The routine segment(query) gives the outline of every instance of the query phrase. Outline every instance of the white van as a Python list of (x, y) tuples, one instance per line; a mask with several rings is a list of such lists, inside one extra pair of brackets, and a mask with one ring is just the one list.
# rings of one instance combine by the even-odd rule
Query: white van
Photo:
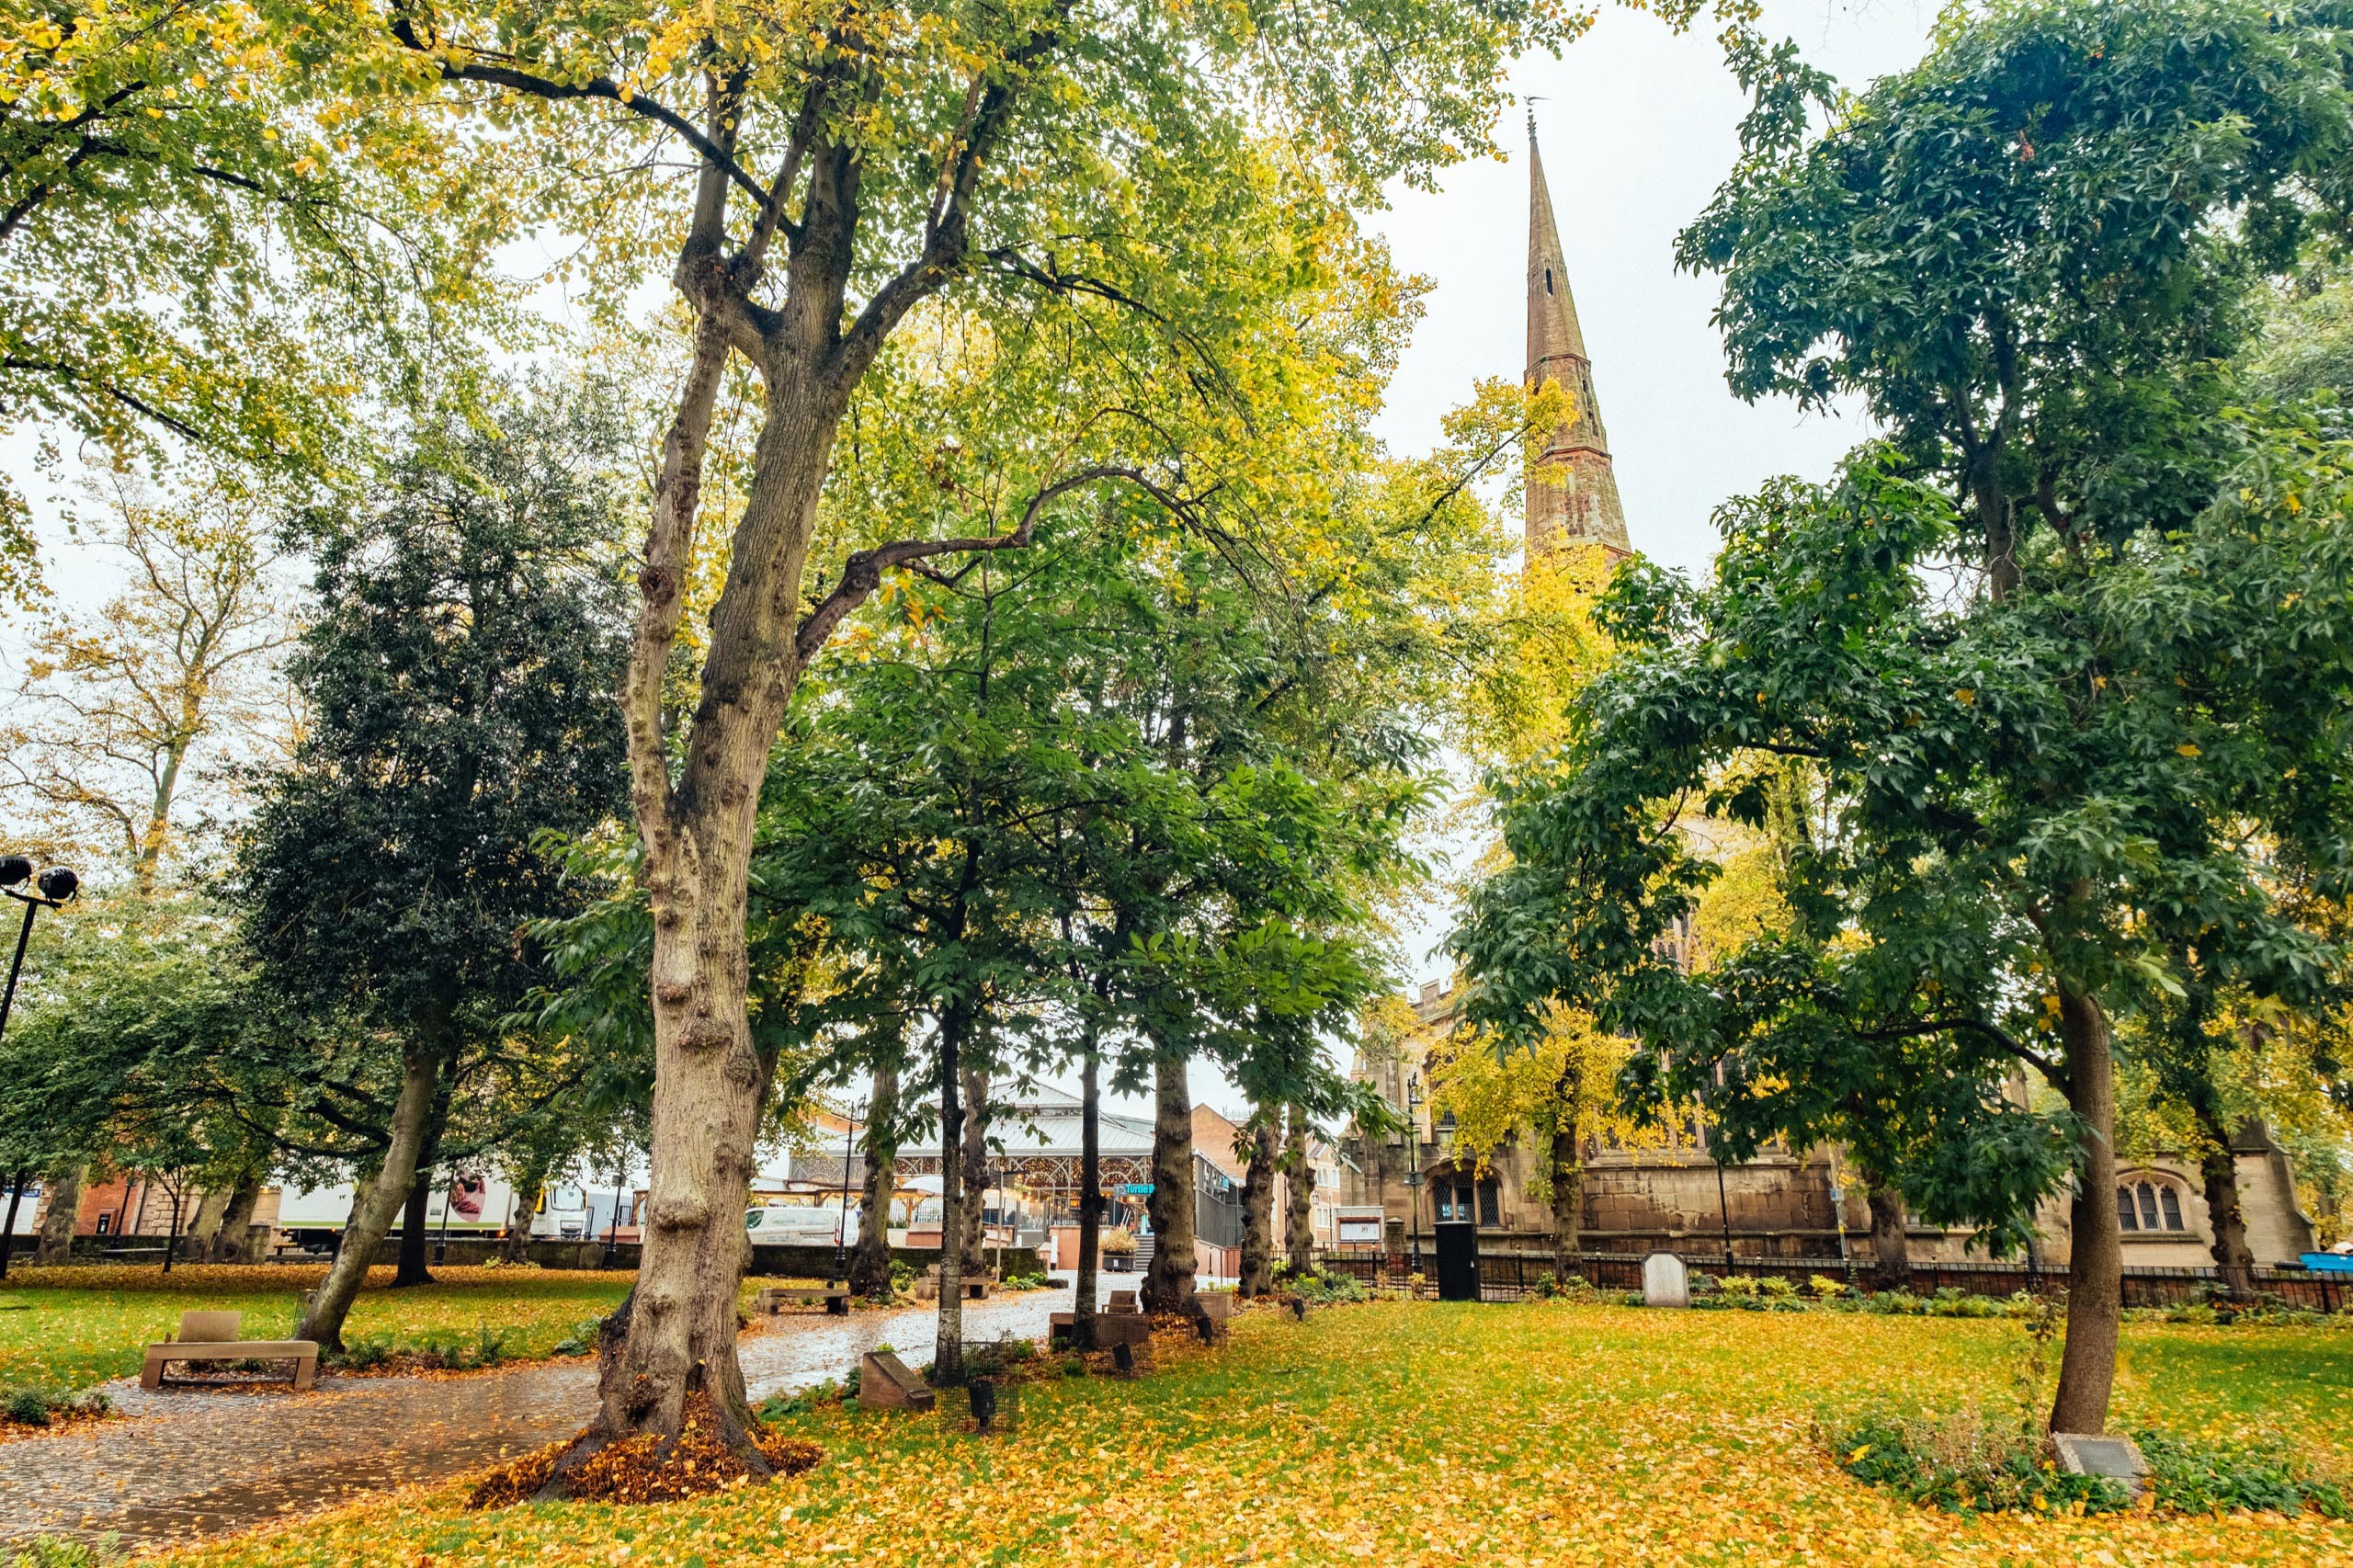
[(853, 1200), (845, 1207), (838, 1195), (824, 1202), (773, 1200), (746, 1210), (745, 1221), (750, 1240), (756, 1244), (833, 1245), (856, 1239), (860, 1221), (860, 1205)]

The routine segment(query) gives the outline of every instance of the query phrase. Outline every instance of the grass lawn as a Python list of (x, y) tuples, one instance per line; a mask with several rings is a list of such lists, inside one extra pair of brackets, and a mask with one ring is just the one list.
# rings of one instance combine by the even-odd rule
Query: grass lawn
[[(317, 1518), (174, 1554), (175, 1564), (735, 1563), (1354, 1563), (2353, 1562), (2353, 1535), (2315, 1517), (1964, 1517), (1895, 1502), (1832, 1468), (1812, 1428), (1875, 1403), (1908, 1409), (2011, 1408), (2027, 1336), (2016, 1323), (1810, 1313), (1674, 1312), (1553, 1303), (1490, 1306), (1376, 1303), (1318, 1312), (1302, 1325), (1271, 1312), (1246, 1314), (1220, 1348), (1163, 1341), (1158, 1375), (1135, 1383), (1060, 1380), (1027, 1387), (1018, 1435), (987, 1441), (947, 1435), (935, 1421), (825, 1406), (787, 1421), (828, 1451), (808, 1477), (686, 1503), (635, 1509), (559, 1504), (465, 1515), (463, 1483), (405, 1491)], [(2289, 1431), (2314, 1464), (2353, 1474), (2353, 1327), (2234, 1329), (2138, 1324), (2126, 1326), (2116, 1425), (2155, 1424), (2206, 1438), (2257, 1428)]]
[[(65, 1392), (138, 1373), (145, 1346), (175, 1330), (185, 1310), (242, 1311), (244, 1338), (290, 1336), (299, 1315), (299, 1294), (324, 1278), (324, 1266), (183, 1266), (164, 1277), (159, 1266), (17, 1269), (0, 1286), (0, 1386), (32, 1386)], [(346, 1342), (385, 1334), (400, 1346), (420, 1346), (434, 1338), (472, 1344), (483, 1328), (507, 1331), (506, 1353), (517, 1358), (543, 1358), (587, 1321), (608, 1312), (630, 1287), (631, 1274), (444, 1267), (434, 1285), (390, 1290), (391, 1267), (374, 1268), (346, 1324)]]

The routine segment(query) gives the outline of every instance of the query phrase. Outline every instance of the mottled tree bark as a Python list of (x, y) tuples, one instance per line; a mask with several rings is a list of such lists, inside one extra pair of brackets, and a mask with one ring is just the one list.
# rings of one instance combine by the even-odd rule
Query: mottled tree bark
[(2201, 1076), (2188, 1097), (2191, 1112), (2206, 1142), (2199, 1166), (2212, 1235), (2211, 1253), (2226, 1290), (2234, 1300), (2250, 1300), (2254, 1292), (2254, 1257), (2248, 1243), (2236, 1172), (2236, 1163), (2213, 1086)]
[(263, 1172), (255, 1167), (239, 1176), (220, 1221), (210, 1248), (210, 1261), (220, 1264), (249, 1262), (252, 1224), (263, 1187)]
[(1289, 1109), (1284, 1160), (1288, 1176), (1285, 1250), (1292, 1275), (1301, 1277), (1313, 1271), (1314, 1238), (1313, 1225), (1314, 1178), (1309, 1157), (1307, 1119), (1304, 1108), (1294, 1103)]
[(881, 1063), (874, 1070), (864, 1140), (865, 1167), (858, 1236), (849, 1268), (849, 1287), (859, 1296), (882, 1299), (891, 1293), (890, 1208), (896, 1183), (896, 1119), (898, 1113), (899, 1078), (896, 1062)]
[(985, 1068), (971, 1068), (963, 1073), (962, 1086), (966, 1111), (961, 1147), (964, 1209), (961, 1228), (962, 1242), (962, 1273), (966, 1278), (978, 1278), (987, 1275), (986, 1232), (983, 1211), (989, 1180), (987, 1137), (989, 1119), (989, 1077)]
[(358, 1192), (329, 1272), (304, 1312), (293, 1337), (316, 1342), (325, 1350), (341, 1350), (341, 1329), (358, 1290), (365, 1282), (369, 1262), (412, 1187), (439, 1076), (439, 1053), (437, 1050), (414, 1051), (404, 1063), (403, 1083), (391, 1120), (389, 1142), (381, 1167)]
[(2120, 1229), (2115, 1199), (2113, 1065), (2108, 1022), (2097, 1000), (2060, 984), (2062, 1038), (2066, 1047), (2067, 1097), (2084, 1130), (2079, 1149), (2080, 1180), (2074, 1200), (2066, 1326), (2059, 1381), (2051, 1417), (2052, 1431), (2094, 1434), (2104, 1432), (2112, 1391), (2120, 1315)]
[(1073, 1345), (1082, 1350), (1095, 1349), (1100, 1253), (1101, 1224), (1105, 1205), (1101, 1186), (1099, 1124), (1099, 1056), (1096, 1049), (1097, 1041), (1090, 1023), (1082, 1061), (1081, 1079), (1082, 1125), (1078, 1256), (1074, 1303)]
[(1871, 1237), (1874, 1256), (1873, 1288), (1881, 1291), (1909, 1291), (1912, 1283), (1907, 1229), (1902, 1193), (1866, 1172), (1867, 1199), (1871, 1221)]
[(1245, 1298), (1268, 1297), (1273, 1293), (1274, 1218), (1274, 1193), (1280, 1144), (1274, 1121), (1262, 1119), (1253, 1133), (1242, 1197), (1244, 1225), (1237, 1293)]
[(1577, 1130), (1573, 1122), (1556, 1129), (1550, 1139), (1549, 1178), (1555, 1257), (1554, 1278), (1563, 1283), (1581, 1277), (1582, 1161)]
[(61, 1265), (69, 1261), (88, 1171), (86, 1166), (77, 1165), (57, 1177), (40, 1229), (36, 1261), (43, 1265)]
[(1181, 1312), (1187, 1309), (1193, 1294), (1196, 1270), (1191, 1113), (1185, 1055), (1163, 1047), (1155, 1055), (1155, 1118), (1152, 1160), (1153, 1189), (1146, 1205), (1154, 1235), (1154, 1250), (1140, 1295), (1140, 1303), (1147, 1312)]
[(959, 1093), (961, 1040), (967, 1020), (952, 1008), (940, 1022), (940, 1063), (942, 1207), (934, 1381), (947, 1386), (961, 1382), (961, 1307), (962, 1303), (961, 1151), (964, 1115)]
[(404, 1205), (401, 1236), (393, 1288), (400, 1288), (434, 1283), (427, 1258), (427, 1214), (434, 1172), (428, 1167), (418, 1172), (411, 1185)]
[(233, 1195), (233, 1188), (229, 1186), (217, 1186), (202, 1193), (188, 1232), (188, 1252), (192, 1260), (201, 1261), (210, 1258)]
[(528, 1258), (538, 1204), (554, 1162), (546, 1156), (532, 1156), (526, 1167), (511, 1173), (514, 1186), (509, 1222), (500, 1245), (499, 1257), (507, 1264), (519, 1264)]

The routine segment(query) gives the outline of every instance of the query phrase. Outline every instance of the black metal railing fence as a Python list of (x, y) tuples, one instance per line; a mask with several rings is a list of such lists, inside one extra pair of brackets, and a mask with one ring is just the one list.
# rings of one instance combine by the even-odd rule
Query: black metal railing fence
[[(1918, 1262), (1912, 1265), (1912, 1293), (1927, 1298), (1943, 1290), (1978, 1297), (2005, 1298), (2017, 1294), (2054, 1295), (2066, 1290), (2067, 1271), (2022, 1262)], [(1757, 1258), (1684, 1249), (1678, 1255), (1693, 1274), (1782, 1278), (1803, 1290), (1820, 1276), (1869, 1291), (1874, 1284), (1870, 1267), (1834, 1258)], [(1371, 1288), (1404, 1290), (1419, 1275), (1417, 1295), (1436, 1296), (1435, 1248), (1425, 1248), (1417, 1271), (1411, 1251), (1391, 1252), (1370, 1248), (1318, 1250), (1316, 1265), (1327, 1272), (1349, 1275)], [(2126, 1307), (2174, 1307), (2214, 1299), (2222, 1295), (2222, 1274), (2214, 1267), (2126, 1266), (2120, 1292)], [(2283, 1306), (2326, 1313), (2353, 1310), (2353, 1277), (2298, 1269), (2256, 1268), (2251, 1277), (2256, 1294)], [(1484, 1301), (1508, 1301), (1540, 1292), (1546, 1283), (1563, 1284), (1558, 1262), (1552, 1253), (1482, 1252), (1478, 1259), (1479, 1296)], [(1579, 1254), (1570, 1272), (1596, 1290), (1640, 1290), (1644, 1254), (1589, 1253)]]

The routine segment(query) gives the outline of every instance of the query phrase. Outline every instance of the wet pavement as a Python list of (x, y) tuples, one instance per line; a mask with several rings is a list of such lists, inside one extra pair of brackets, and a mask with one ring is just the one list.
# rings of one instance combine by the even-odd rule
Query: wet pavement
[[(332, 1506), (359, 1494), (456, 1475), (567, 1436), (585, 1423), (594, 1402), (594, 1365), (567, 1361), (453, 1378), (322, 1378), (309, 1393), (176, 1389), (146, 1392), (129, 1380), (106, 1387), (127, 1419), (0, 1444), (0, 1541), (45, 1534), (93, 1540), (116, 1533), (128, 1547), (159, 1545)], [(843, 1376), (867, 1349), (890, 1344), (915, 1365), (930, 1359), (937, 1313), (930, 1303), (882, 1312), (778, 1317), (738, 1342), (742, 1369), (753, 1402)], [(965, 1304), (965, 1340), (1043, 1337), (1051, 1312), (1068, 1310), (1073, 1291), (1068, 1286)], [(1135, 1286), (1134, 1276), (1105, 1276), (1102, 1291)]]

